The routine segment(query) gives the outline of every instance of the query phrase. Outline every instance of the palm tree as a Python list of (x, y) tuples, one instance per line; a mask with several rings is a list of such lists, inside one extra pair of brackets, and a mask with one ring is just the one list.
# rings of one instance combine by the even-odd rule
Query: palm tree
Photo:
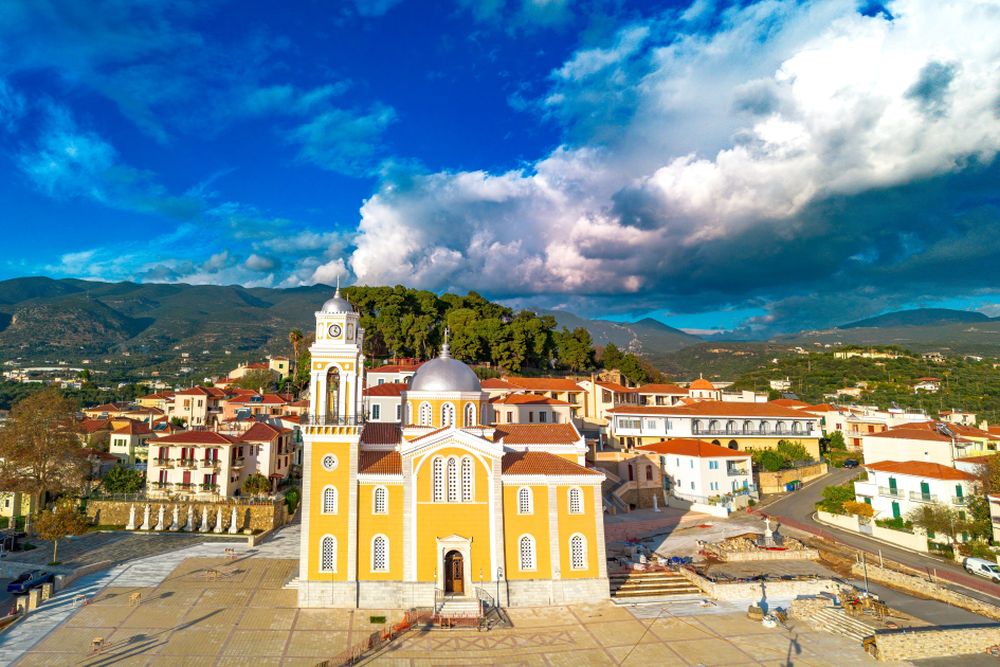
[(288, 333), (288, 338), (293, 350), (293, 362), (298, 360), (299, 352), (299, 345), (305, 337), (300, 329), (293, 329)]

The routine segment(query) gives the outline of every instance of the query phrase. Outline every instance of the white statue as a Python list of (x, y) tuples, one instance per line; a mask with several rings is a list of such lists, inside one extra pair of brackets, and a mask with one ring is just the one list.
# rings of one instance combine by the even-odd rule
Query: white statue
[(143, 522), (140, 529), (146, 531), (150, 530), (150, 505), (146, 504), (144, 508), (144, 517)]
[(170, 527), (170, 531), (177, 531), (180, 529), (179, 516), (179, 506), (175, 505), (173, 509), (172, 518), (172, 523)]
[(207, 505), (205, 505), (202, 512), (201, 523), (199, 529), (200, 532), (208, 532), (209, 528), (208, 515), (208, 509)]
[(128, 523), (125, 528), (127, 530), (134, 531), (136, 528), (136, 509), (134, 504), (130, 504), (129, 518)]
[(153, 530), (160, 531), (165, 528), (165, 506), (161, 504), (159, 508), (157, 522)]
[(237, 509), (235, 504), (232, 509), (230, 526), (228, 530), (229, 534), (237, 534), (238, 530), (237, 521)]
[(185, 524), (183, 528), (184, 531), (189, 532), (193, 531), (194, 527), (193, 506), (189, 504), (187, 514), (187, 519)]
[(217, 512), (216, 522), (213, 531), (215, 533), (223, 533), (222, 526), (222, 508), (220, 507)]
[(653, 511), (655, 512), (659, 512), (661, 511), (658, 506), (658, 500), (656, 495), (654, 493), (653, 498)]

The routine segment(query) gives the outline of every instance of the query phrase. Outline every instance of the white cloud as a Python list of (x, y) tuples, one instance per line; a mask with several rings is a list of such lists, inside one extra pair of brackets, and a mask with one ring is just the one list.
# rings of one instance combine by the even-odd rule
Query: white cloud
[[(989, 163), (1000, 147), (1000, 119), (995, 111), (1000, 88), (994, 65), (1000, 61), (1000, 12), (991, 0), (900, 0), (889, 7), (893, 20), (860, 15), (852, 4), (832, 0), (807, 4), (772, 0), (725, 11), (714, 34), (683, 33), (686, 25), (669, 15), (626, 27), (606, 45), (582, 50), (554, 72), (545, 107), (567, 129), (565, 145), (525, 169), (497, 174), (475, 171), (422, 174), (387, 179), (364, 205), (351, 266), (361, 283), (405, 282), (419, 287), (476, 289), (499, 295), (556, 292), (599, 294), (647, 292), (650, 299), (679, 290), (704, 290), (705, 300), (719, 300), (726, 271), (745, 270), (761, 274), (752, 281), (730, 275), (731, 290), (787, 291), (789, 278), (751, 255), (740, 265), (737, 239), (770, 238), (793, 254), (809, 242), (816, 252), (841, 252), (833, 239), (826, 247), (800, 216), (822, 201), (960, 171), (970, 162)], [(858, 249), (828, 260), (835, 267)], [(687, 18), (702, 14), (696, 6)]]

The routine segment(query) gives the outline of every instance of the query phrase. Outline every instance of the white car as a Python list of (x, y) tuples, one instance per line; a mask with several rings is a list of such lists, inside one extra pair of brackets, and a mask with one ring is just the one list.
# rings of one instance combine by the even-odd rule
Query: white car
[(994, 582), (1000, 583), (1000, 566), (995, 562), (978, 558), (966, 558), (963, 562), (964, 568), (970, 573), (990, 579)]

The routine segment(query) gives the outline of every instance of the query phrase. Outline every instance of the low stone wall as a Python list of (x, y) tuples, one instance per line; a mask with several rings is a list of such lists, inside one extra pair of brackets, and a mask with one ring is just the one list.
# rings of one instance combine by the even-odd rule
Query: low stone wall
[[(871, 580), (926, 597), (943, 601), (953, 605), (995, 620), (1000, 620), (1000, 607), (985, 603), (966, 595), (943, 587), (929, 581), (923, 576), (907, 574), (879, 566), (869, 562), (867, 566), (867, 576)], [(861, 563), (855, 563), (852, 568), (852, 573), (859, 577), (864, 577), (865, 569)]]
[(225, 531), (229, 529), (234, 505), (237, 511), (237, 531), (242, 532), (247, 530), (264, 532), (284, 525), (289, 519), (286, 505), (280, 500), (269, 503), (241, 504), (225, 500), (217, 502), (174, 502), (147, 500), (143, 501), (128, 501), (88, 499), (86, 513), (91, 520), (100, 525), (125, 527), (129, 521), (130, 507), (135, 505), (137, 526), (142, 524), (145, 504), (150, 506), (151, 523), (155, 524), (160, 506), (164, 507), (165, 519), (167, 525), (171, 524), (174, 507), (178, 508), (180, 525), (185, 525), (189, 506), (193, 508), (195, 526), (199, 528), (204, 507), (208, 509), (208, 525), (214, 529), (220, 507), (222, 511), (222, 524)]
[(840, 515), (818, 510), (815, 517), (821, 522), (860, 534), (870, 535), (874, 538), (911, 550), (921, 552), (928, 552), (926, 535), (917, 532), (913, 533), (885, 528), (872, 524), (870, 533), (862, 533), (858, 518), (854, 516)]
[(1000, 625), (989, 625), (978, 626), (918, 628), (894, 631), (878, 631), (874, 634), (878, 660), (882, 662), (898, 662), (940, 657), (977, 654), (983, 653), (989, 648), (1000, 644)]
[(784, 493), (786, 484), (797, 480), (802, 482), (803, 484), (827, 474), (828, 467), (824, 461), (816, 464), (794, 469), (771, 472), (762, 471), (758, 473), (758, 488), (760, 493), (768, 494), (775, 493)]
[(830, 579), (765, 581), (763, 590), (761, 582), (743, 582), (729, 583), (713, 582), (695, 572), (685, 568), (680, 568), (679, 573), (697, 586), (709, 597), (716, 600), (727, 601), (755, 600), (761, 597), (764, 590), (771, 599), (794, 599), (800, 596), (814, 596), (823, 593), (837, 593), (841, 586)]
[(762, 549), (757, 551), (743, 552), (725, 552), (719, 554), (721, 560), (728, 562), (763, 561), (798, 560), (819, 560), (819, 551), (811, 548), (802, 548), (802, 549), (778, 551), (779, 550), (768, 550)]

